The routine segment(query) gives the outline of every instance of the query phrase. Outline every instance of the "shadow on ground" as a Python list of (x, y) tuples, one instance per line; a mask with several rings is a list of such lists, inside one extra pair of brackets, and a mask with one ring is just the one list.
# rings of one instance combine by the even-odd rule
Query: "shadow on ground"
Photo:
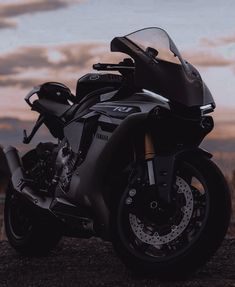
[(67, 286), (80, 286), (84, 287), (89, 286), (133, 286), (137, 287), (152, 286), (206, 286), (210, 287), (223, 286), (235, 286), (235, 240), (226, 240), (214, 258), (207, 265), (186, 281), (178, 282), (163, 282), (156, 280), (134, 278), (125, 268), (115, 255), (111, 245), (98, 239), (83, 240), (77, 239), (64, 239), (56, 249), (48, 257), (30, 259), (19, 256), (9, 245), (6, 241), (0, 242), (0, 286), (8, 286), (12, 287), (17, 286)]

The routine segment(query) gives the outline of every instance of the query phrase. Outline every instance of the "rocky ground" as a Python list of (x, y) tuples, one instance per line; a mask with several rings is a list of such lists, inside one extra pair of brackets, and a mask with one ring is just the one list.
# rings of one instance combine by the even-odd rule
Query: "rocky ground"
[(8, 242), (4, 241), (0, 242), (0, 287), (7, 286), (12, 287), (17, 286), (41, 286), (45, 287), (50, 286), (80, 286), (84, 287), (89, 286), (95, 287), (96, 286), (137, 286), (157, 286), (161, 287), (178, 286), (182, 287), (187, 286), (205, 286), (212, 287), (223, 286), (221, 287), (235, 286), (235, 239), (226, 239), (220, 249), (211, 261), (204, 267), (186, 281), (176, 282), (163, 282), (158, 280), (137, 278), (128, 272), (119, 260), (114, 253), (111, 245), (100, 240), (92, 238), (88, 240), (72, 239), (64, 239), (55, 250), (48, 257), (30, 259), (19, 256), (8, 244)]

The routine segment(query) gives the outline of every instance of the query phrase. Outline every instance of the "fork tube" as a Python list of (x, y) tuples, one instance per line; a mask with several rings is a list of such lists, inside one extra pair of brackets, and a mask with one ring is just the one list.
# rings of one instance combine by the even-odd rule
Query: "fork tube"
[(147, 167), (149, 180), (149, 185), (155, 185), (155, 179), (153, 163), (153, 159), (155, 156), (155, 151), (151, 135), (148, 133), (146, 133), (145, 136), (145, 159), (147, 163)]

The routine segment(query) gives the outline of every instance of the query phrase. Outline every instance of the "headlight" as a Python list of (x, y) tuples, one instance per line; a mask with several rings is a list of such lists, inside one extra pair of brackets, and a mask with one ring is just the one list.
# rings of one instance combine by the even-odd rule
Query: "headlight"
[(214, 110), (214, 106), (211, 105), (213, 104), (207, 104), (209, 105), (205, 105), (200, 107), (201, 113), (202, 115), (213, 111)]

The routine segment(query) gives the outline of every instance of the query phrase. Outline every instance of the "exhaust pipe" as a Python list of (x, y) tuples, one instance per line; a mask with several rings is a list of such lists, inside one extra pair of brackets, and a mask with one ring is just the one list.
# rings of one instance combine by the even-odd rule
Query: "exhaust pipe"
[(17, 193), (25, 198), (31, 203), (36, 206), (42, 209), (46, 210), (50, 212), (50, 207), (52, 200), (52, 198), (46, 197), (42, 197), (36, 194), (32, 189), (29, 184), (29, 180), (25, 177), (25, 174), (19, 154), (17, 149), (11, 146), (5, 148), (4, 151), (11, 175), (11, 180), (14, 188), (17, 192)]
[(21, 162), (20, 157), (19, 157), (17, 149), (11, 146), (9, 146), (3, 150), (5, 154), (7, 161), (11, 174), (13, 174), (16, 169), (22, 165)]
[[(66, 226), (66, 231), (69, 236), (81, 236), (85, 238), (90, 237), (94, 235), (93, 225), (92, 221), (88, 218), (81, 217), (81, 215), (77, 214), (78, 210), (76, 206), (68, 202), (64, 199), (55, 198), (43, 196), (39, 196), (30, 186), (31, 181), (25, 176), (25, 172), (18, 152), (16, 148), (10, 146), (6, 148), (5, 147), (4, 151), (11, 175), (11, 181), (14, 189), (17, 194), (22, 198), (31, 206), (32, 210), (36, 215), (40, 215), (40, 219), (44, 218), (46, 220), (53, 220), (53, 224), (59, 224), (58, 228)], [(67, 224), (72, 216), (73, 222), (77, 222), (77, 227)], [(63, 218), (67, 218), (68, 222), (61, 222), (60, 218), (61, 214)], [(83, 227), (81, 230), (81, 223)]]

